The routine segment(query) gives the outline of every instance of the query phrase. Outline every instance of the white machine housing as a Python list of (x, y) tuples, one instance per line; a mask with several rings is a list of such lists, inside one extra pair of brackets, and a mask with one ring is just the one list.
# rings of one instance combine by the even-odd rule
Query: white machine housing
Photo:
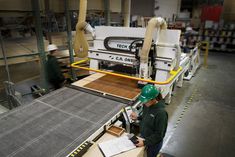
[[(182, 67), (181, 71), (169, 84), (163, 85), (156, 85), (161, 91), (163, 96), (168, 104), (170, 103), (173, 85), (175, 82), (179, 82), (177, 85), (181, 87), (183, 82), (184, 74), (189, 68), (189, 57), (185, 55), (181, 55), (181, 51), (179, 47), (180, 34), (180, 30), (161, 30), (158, 37), (157, 34), (157, 29), (154, 33), (153, 37), (153, 41), (155, 44), (156, 53), (153, 64), (150, 60), (147, 64), (140, 64), (140, 61), (136, 57), (134, 53), (114, 51), (107, 50), (104, 45), (104, 40), (108, 37), (119, 37), (144, 38), (145, 36), (146, 28), (115, 27), (107, 26), (99, 26), (95, 27), (95, 31), (96, 37), (94, 41), (94, 47), (90, 49), (88, 53), (88, 57), (90, 60), (90, 68), (95, 69), (99, 69), (99, 63), (102, 61), (108, 61), (113, 63), (111, 64), (121, 64), (125, 66), (130, 66), (139, 67), (139, 73), (134, 74), (134, 76), (142, 78), (149, 79), (152, 74), (155, 73), (155, 78), (152, 79), (159, 82), (163, 82), (167, 80), (171, 76), (170, 71), (174, 70), (177, 64)], [(126, 40), (120, 41), (120, 40), (115, 43), (113, 40), (112, 43), (108, 43), (113, 47), (126, 50), (130, 46), (130, 41)]]
[(160, 82), (166, 81), (170, 76), (170, 71), (172, 71), (176, 66), (177, 62), (180, 62), (180, 60), (176, 57), (181, 54), (181, 50), (179, 49), (178, 49), (181, 31), (179, 30), (161, 30), (161, 31), (159, 34), (158, 40), (156, 43), (156, 56), (157, 56), (155, 61), (156, 73), (155, 80), (159, 81)]
[(200, 55), (200, 51), (198, 47), (196, 47), (193, 49), (189, 51), (191, 52), (186, 55), (189, 57), (190, 62), (190, 66), (187, 73), (187, 76), (184, 77), (185, 80), (190, 80), (195, 74), (197, 70), (200, 66), (201, 64)]
[[(123, 64), (129, 66), (135, 66), (138, 64), (134, 54), (132, 53), (126, 53), (114, 51), (110, 51), (105, 48), (104, 44), (104, 40), (108, 37), (127, 37), (140, 38), (144, 38), (146, 29), (144, 28), (137, 28), (121, 27), (101, 26), (97, 26), (96, 28), (95, 26), (95, 31), (96, 37), (94, 41), (94, 47), (90, 49), (88, 53), (88, 57), (90, 60), (90, 68), (97, 69), (99, 69), (99, 62), (102, 61), (109, 61), (114, 63), (115, 64), (120, 63), (118, 64)], [(130, 44), (128, 40), (127, 41), (123, 40), (124, 41), (121, 41), (110, 43), (113, 47), (120, 49), (124, 49), (128, 48)], [(155, 32), (155, 38), (156, 36), (157, 32), (156, 34)]]

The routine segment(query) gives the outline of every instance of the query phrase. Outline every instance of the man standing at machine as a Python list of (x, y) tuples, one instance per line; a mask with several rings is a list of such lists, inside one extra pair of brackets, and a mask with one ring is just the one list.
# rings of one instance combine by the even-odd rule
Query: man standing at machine
[(47, 55), (47, 59), (48, 59), (46, 64), (48, 80), (50, 84), (55, 88), (53, 89), (58, 89), (63, 86), (63, 84), (65, 80), (65, 78), (62, 73), (57, 58), (56, 59), (55, 55), (58, 51), (58, 49), (56, 45), (52, 44), (48, 45), (47, 49), (49, 53), (48, 57)]
[(147, 85), (145, 86), (144, 86), (141, 92), (139, 99), (144, 105), (143, 106), (143, 110), (142, 115), (138, 115), (138, 114), (134, 112), (130, 115), (133, 120), (140, 120), (140, 131), (141, 137), (145, 138), (143, 139), (138, 139), (138, 143), (135, 145), (139, 147), (144, 146), (146, 146), (147, 156), (148, 157), (156, 157), (159, 152), (161, 148), (163, 143), (163, 139), (167, 130), (168, 116), (167, 112), (165, 110), (165, 104), (160, 93), (157, 88), (153, 85)]

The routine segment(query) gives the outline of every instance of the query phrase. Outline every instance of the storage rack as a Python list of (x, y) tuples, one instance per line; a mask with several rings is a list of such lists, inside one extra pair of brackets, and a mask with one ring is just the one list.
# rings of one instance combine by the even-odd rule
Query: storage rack
[(204, 29), (200, 29), (198, 34), (196, 35), (192, 35), (189, 42), (189, 47), (193, 47), (197, 41), (206, 41), (210, 43), (210, 47), (209, 50), (212, 51), (231, 52), (235, 52), (235, 28), (232, 29), (228, 28), (221, 28), (223, 29), (217, 28), (219, 29), (211, 28), (202, 28)]

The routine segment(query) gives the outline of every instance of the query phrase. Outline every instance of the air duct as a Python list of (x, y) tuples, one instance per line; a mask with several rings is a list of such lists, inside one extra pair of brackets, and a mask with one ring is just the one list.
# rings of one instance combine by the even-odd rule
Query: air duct
[(74, 44), (74, 49), (75, 53), (79, 58), (83, 58), (87, 57), (88, 53), (88, 50), (89, 46), (87, 41), (85, 35), (84, 31), (87, 25), (86, 21), (85, 23), (86, 18), (87, 4), (87, 0), (80, 0), (79, 14), (77, 26), (76, 24), (76, 32)]
[(146, 30), (144, 42), (142, 50), (140, 54), (140, 59), (141, 63), (146, 63), (144, 64), (148, 63), (149, 52), (151, 47), (152, 41), (153, 36), (155, 28), (158, 28), (158, 31), (160, 31), (160, 29), (167, 29), (167, 26), (166, 22), (163, 18), (159, 17), (154, 17), (156, 18), (152, 18), (148, 23), (147, 29)]

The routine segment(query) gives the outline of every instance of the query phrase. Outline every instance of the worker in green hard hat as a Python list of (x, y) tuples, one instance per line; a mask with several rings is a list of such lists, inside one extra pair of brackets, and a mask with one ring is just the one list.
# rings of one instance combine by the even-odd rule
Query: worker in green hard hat
[(168, 114), (165, 109), (165, 103), (159, 90), (153, 85), (147, 84), (149, 85), (146, 85), (142, 88), (141, 93), (138, 99), (144, 104), (142, 114), (140, 115), (134, 112), (130, 115), (133, 120), (139, 120), (140, 122), (140, 133), (143, 138), (144, 139), (138, 139), (138, 143), (135, 145), (139, 147), (144, 146), (146, 147), (147, 155), (147, 157), (156, 157), (160, 150), (163, 144), (163, 139), (165, 135), (167, 129), (168, 119)]

